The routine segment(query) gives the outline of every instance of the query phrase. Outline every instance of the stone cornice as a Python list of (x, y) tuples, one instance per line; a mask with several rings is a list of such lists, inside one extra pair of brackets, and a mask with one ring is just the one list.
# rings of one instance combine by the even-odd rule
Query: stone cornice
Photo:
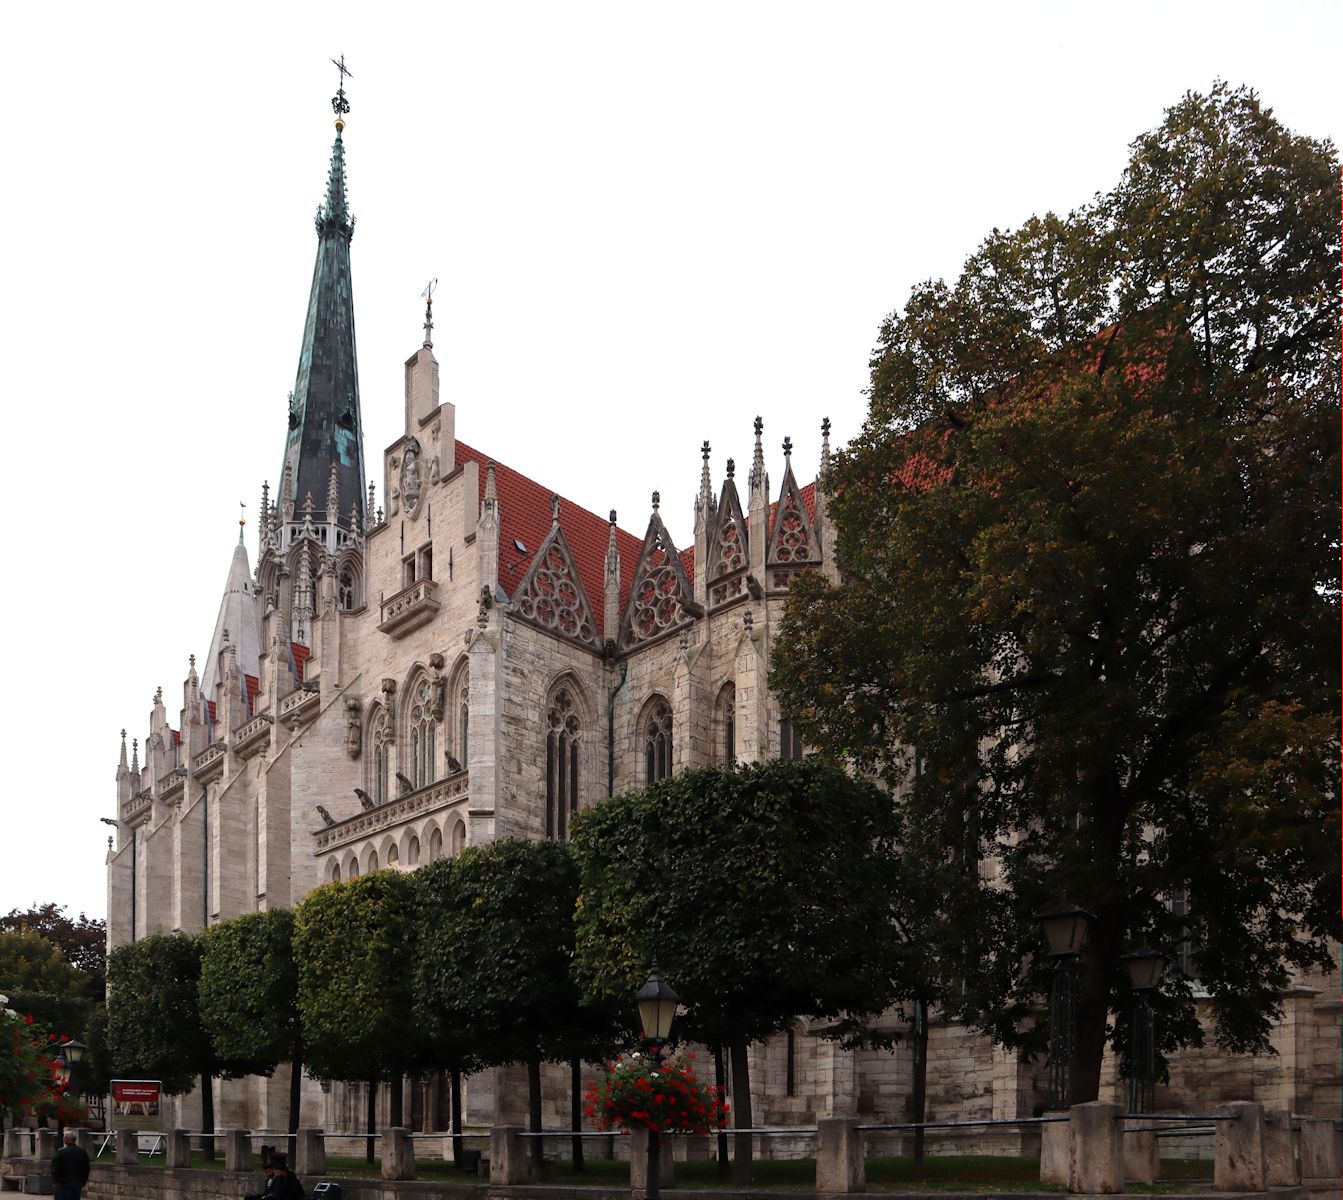
[(317, 855), (437, 811), (465, 802), (469, 791), (468, 773), (463, 771), (386, 802), (371, 810), (357, 814), (314, 833)]

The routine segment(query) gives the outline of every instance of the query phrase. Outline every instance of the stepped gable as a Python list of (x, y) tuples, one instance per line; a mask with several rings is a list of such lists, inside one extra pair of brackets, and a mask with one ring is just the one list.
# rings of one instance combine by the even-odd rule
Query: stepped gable
[[(511, 599), (526, 576), (533, 561), (552, 531), (552, 489), (545, 487), (494, 458), (496, 484), (501, 520), (499, 539), (499, 583)], [(610, 521), (570, 501), (562, 499), (561, 524), (568, 547), (588, 599), (597, 631), (604, 629), (605, 611), (604, 563), (609, 539)], [(617, 538), (621, 561), (620, 605), (623, 612), (642, 542), (640, 538), (617, 527)], [(458, 440), (455, 445), (455, 468), (471, 460), (480, 465), (478, 505), (484, 494), (485, 466), (491, 457)], [(517, 541), (527, 548), (519, 552)]]

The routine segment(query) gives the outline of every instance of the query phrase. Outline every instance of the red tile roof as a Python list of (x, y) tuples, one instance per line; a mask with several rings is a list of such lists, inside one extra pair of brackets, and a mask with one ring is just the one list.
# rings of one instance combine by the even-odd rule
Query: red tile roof
[[(496, 488), (500, 506), (499, 581), (506, 594), (511, 597), (552, 528), (551, 501), (553, 491), (495, 460)], [(593, 611), (594, 622), (599, 633), (604, 627), (605, 590), (604, 583), (609, 521), (584, 508), (561, 499), (560, 522)], [(642, 544), (641, 538), (617, 527), (617, 542), (621, 563), (621, 601), (622, 611)], [(483, 499), (489, 457), (459, 440), (456, 444), (455, 466), (472, 460), (480, 465), (479, 499)], [(519, 551), (514, 543), (519, 542), (527, 549)]]
[[(311, 649), (297, 642), (290, 642), (297, 674), (296, 685), (301, 685), (304, 680), (306, 662), (311, 654)], [(253, 677), (248, 676), (249, 680)]]

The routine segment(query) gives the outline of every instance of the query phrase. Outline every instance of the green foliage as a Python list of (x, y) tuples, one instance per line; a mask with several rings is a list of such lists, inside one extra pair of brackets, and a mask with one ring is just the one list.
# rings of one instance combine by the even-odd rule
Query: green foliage
[(572, 844), (582, 873), (574, 976), (591, 997), (628, 1006), (655, 958), (689, 1010), (677, 1034), (713, 1045), (765, 1038), (802, 1013), (830, 1019), (834, 1036), (855, 1037), (864, 1033), (863, 1014), (877, 1014), (898, 998), (899, 945), (890, 917), (898, 870), (890, 800), (878, 789), (815, 757), (795, 762), (773, 761), (739, 769), (686, 770), (645, 790), (602, 801), (575, 818)]
[[(1338, 938), (1339, 489), (1339, 398), (1339, 172), (1333, 146), (1288, 133), (1250, 92), (1218, 85), (1209, 96), (1186, 95), (1157, 130), (1138, 139), (1119, 186), (1077, 212), (991, 233), (955, 283), (924, 282), (883, 326), (872, 362), (871, 412), (861, 435), (834, 463), (829, 481), (843, 589), (811, 577), (794, 585), (770, 680), (810, 741), (884, 776), (897, 791), (913, 856), (940, 869), (927, 885), (947, 953), (928, 968), (942, 980), (962, 978), (960, 1011), (1011, 1044), (1048, 981), (1031, 912), (1065, 895), (1098, 915), (1081, 981), (1083, 1088), (1094, 1094), (1109, 1013), (1130, 1010), (1117, 956), (1138, 941), (1171, 947), (1190, 936), (1226, 1047), (1263, 1051), (1291, 969), (1328, 965), (1328, 938)], [(1166, 1044), (1198, 1041), (1188, 983), (1170, 981), (1158, 1002)], [(1174, 888), (1188, 889), (1190, 916), (1173, 918), (1165, 904)], [(997, 858), (999, 878), (980, 884), (980, 858)]]
[(200, 985), (201, 1015), (220, 1063), (228, 1074), (271, 1074), (279, 1063), (302, 1057), (298, 1005), (298, 974), (293, 951), (294, 916), (288, 909), (276, 909), (241, 916), (210, 927), (204, 935)]
[(68, 994), (82, 990), (80, 978), (56, 945), (34, 932), (7, 932), (0, 932), (0, 991), (57, 994)]
[(419, 871), (423, 948), (416, 967), (416, 1020), (431, 1037), (469, 1045), (485, 1063), (501, 1064), (539, 1058), (599, 1057), (610, 1049), (613, 1024), (599, 1012), (580, 1009), (578, 990), (568, 976), (574, 943), (573, 917), (578, 893), (578, 872), (567, 844), (507, 839), (465, 851), (454, 860), (440, 860)]
[(0, 1117), (19, 1118), (29, 1109), (50, 1101), (53, 1092), (52, 1051), (53, 1039), (45, 1027), (31, 1015), (9, 1006), (10, 997), (0, 996)]
[(180, 1094), (191, 1090), (199, 1075), (215, 1075), (217, 1066), (209, 1039), (200, 1017), (198, 994), (203, 940), (194, 935), (157, 933), (114, 949), (108, 960), (109, 1001), (107, 1034), (113, 1066), (119, 1077), (160, 1079), (167, 1094)]
[(293, 945), (298, 977), (298, 1005), (308, 1070), (319, 1079), (360, 1080), (389, 1076), (411, 1066), (410, 1054), (418, 1039), (407, 1021), (412, 1002), (412, 964), (418, 959), (413, 879), (394, 871), (377, 871), (348, 882), (323, 885), (308, 894), (294, 910)]
[(81, 977), (87, 997), (100, 1000), (104, 997), (106, 965), (106, 923), (99, 919), (91, 919), (81, 912), (76, 921), (66, 916), (64, 906), (48, 903), (25, 910), (14, 909), (0, 918), (0, 932), (24, 932), (38, 934), (57, 947), (67, 961)]

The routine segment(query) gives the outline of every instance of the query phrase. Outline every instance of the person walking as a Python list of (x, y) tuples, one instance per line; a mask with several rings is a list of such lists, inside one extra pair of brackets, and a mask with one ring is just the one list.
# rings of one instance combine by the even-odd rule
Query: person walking
[(87, 1152), (77, 1144), (76, 1132), (67, 1129), (64, 1134), (64, 1144), (56, 1152), (53, 1158), (51, 1174), (56, 1200), (80, 1200), (82, 1190), (89, 1178), (91, 1164)]

